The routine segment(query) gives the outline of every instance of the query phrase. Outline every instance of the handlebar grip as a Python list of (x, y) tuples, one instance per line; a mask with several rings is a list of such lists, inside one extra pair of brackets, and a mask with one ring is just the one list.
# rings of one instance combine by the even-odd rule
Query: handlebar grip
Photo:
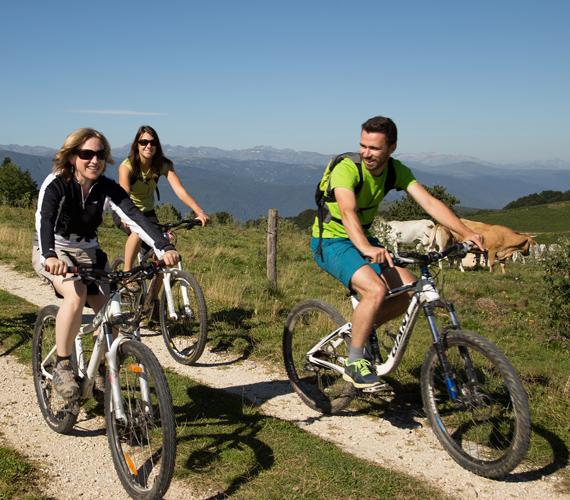
[[(78, 274), (79, 272), (79, 267), (75, 266), (67, 266), (64, 274)], [(50, 268), (51, 267), (46, 264), (44, 266), (44, 270), (49, 273), (51, 273)]]

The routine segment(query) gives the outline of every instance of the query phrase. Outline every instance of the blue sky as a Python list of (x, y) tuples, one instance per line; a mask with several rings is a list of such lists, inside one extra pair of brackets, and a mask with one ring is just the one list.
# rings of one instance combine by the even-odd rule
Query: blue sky
[(105, 133), (114, 147), (130, 143), (138, 126), (146, 122), (156, 128), (163, 143), (231, 149), (260, 145), (332, 153), (356, 148), (361, 122), (377, 113), (392, 117), (399, 127), (399, 153), (431, 152), (472, 156), (491, 161), (527, 161), (559, 158), (570, 162), (570, 34), (570, 1), (363, 1), (359, 2), (325, 1), (183, 1), (45, 2), (20, 0), (3, 4), (0, 55), (0, 143), (59, 147), (68, 133), (81, 126), (92, 126)]

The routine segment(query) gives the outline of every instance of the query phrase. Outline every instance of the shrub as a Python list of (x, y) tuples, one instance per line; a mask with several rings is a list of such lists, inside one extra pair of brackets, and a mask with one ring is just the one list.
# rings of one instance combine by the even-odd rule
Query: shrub
[(12, 162), (10, 158), (6, 157), (0, 167), (0, 203), (20, 207), (31, 207), (36, 197), (37, 199), (38, 190), (37, 185), (31, 177), (29, 171), (22, 172), (18, 166)]
[(553, 337), (570, 339), (570, 239), (566, 238), (559, 242), (560, 246), (556, 251), (548, 253), (545, 262), (545, 271), (544, 280), (546, 287), (547, 318), (552, 329)]
[(165, 204), (161, 204), (156, 207), (156, 212), (158, 219), (161, 223), (173, 222), (181, 219), (181, 213), (172, 205), (167, 203)]

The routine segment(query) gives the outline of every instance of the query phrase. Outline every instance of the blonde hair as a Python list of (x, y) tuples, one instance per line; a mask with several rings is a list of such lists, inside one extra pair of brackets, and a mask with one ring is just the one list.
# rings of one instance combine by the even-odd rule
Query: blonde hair
[(69, 161), (71, 156), (75, 154), (86, 141), (92, 138), (98, 138), (103, 144), (105, 155), (105, 163), (113, 164), (114, 162), (111, 156), (111, 149), (108, 141), (103, 134), (92, 128), (79, 128), (68, 135), (65, 140), (64, 143), (54, 157), (52, 172), (55, 175), (61, 175), (69, 180), (73, 174), (74, 167)]

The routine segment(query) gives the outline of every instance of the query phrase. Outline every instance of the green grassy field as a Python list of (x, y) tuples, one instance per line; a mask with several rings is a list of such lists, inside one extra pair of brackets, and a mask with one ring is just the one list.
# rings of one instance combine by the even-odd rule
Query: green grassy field
[(538, 243), (553, 243), (562, 236), (570, 236), (570, 202), (560, 202), (556, 203), (514, 209), (497, 211), (481, 211), (470, 215), (466, 218), (492, 224), (498, 224), (510, 227), (518, 231), (534, 233), (537, 234), (536, 239)]
[[(308, 254), (309, 235), (288, 224), (280, 223), (278, 240), (278, 286), (276, 291), (266, 284), (265, 227), (213, 226), (180, 234), (177, 245), (184, 257), (185, 267), (195, 274), (204, 289), (210, 316), (210, 345), (242, 353), (283, 372), (281, 356), (281, 335), (286, 316), (296, 302), (308, 298), (320, 298), (332, 304), (348, 318), (350, 305), (341, 286), (319, 270)], [(526, 463), (533, 477), (558, 471), (566, 478), (564, 489), (570, 494), (570, 475), (567, 468), (570, 442), (570, 362), (567, 343), (552, 338), (544, 316), (544, 270), (539, 262), (523, 265), (509, 265), (507, 275), (477, 271), (462, 273), (449, 269), (438, 276), (446, 297), (454, 301), (464, 328), (477, 331), (499, 345), (519, 372), (529, 393), (532, 410), (532, 440)], [(241, 480), (238, 496), (262, 487), (280, 488), (286, 474), (306, 474), (308, 467), (316, 484), (325, 478), (326, 466), (337, 467), (348, 458), (333, 447), (311, 438), (292, 426), (263, 416), (239, 400), (221, 396), (215, 391), (172, 376), (171, 381), (178, 412), (200, 422), (180, 432), (183, 454), (179, 459), (177, 474), (212, 482), (224, 488)], [(33, 215), (30, 211), (0, 207), (0, 260), (26, 272), (31, 271), (29, 250), (31, 246)], [(429, 339), (428, 329), (420, 319), (403, 363), (389, 380), (409, 393), (420, 394), (418, 374)], [(358, 461), (358, 467), (367, 467), (375, 487), (390, 477), (396, 478), (389, 491), (412, 494), (399, 489), (406, 482), (421, 490), (424, 485)], [(100, 229), (102, 247), (113, 257), (123, 252), (124, 234), (110, 226)], [(543, 233), (563, 234), (570, 230), (570, 217), (557, 216), (544, 219)], [(524, 219), (523, 213), (513, 210), (503, 220), (489, 221), (508, 225), (516, 229), (534, 231), (534, 227), (518, 226), (513, 222)], [(373, 399), (360, 403), (360, 410), (381, 417), (386, 407)], [(342, 474), (347, 490), (336, 484), (328, 496), (350, 496), (351, 478)], [(305, 456), (306, 463), (293, 472), (292, 467), (302, 449), (314, 449), (314, 457)], [(268, 447), (266, 452), (257, 458), (248, 444), (257, 440)], [(204, 470), (194, 467), (196, 457), (205, 462)], [(207, 410), (213, 400), (223, 413)], [(301, 487), (296, 480), (288, 487)], [(282, 443), (291, 443), (285, 451)], [(204, 434), (196, 440), (196, 433)]]

